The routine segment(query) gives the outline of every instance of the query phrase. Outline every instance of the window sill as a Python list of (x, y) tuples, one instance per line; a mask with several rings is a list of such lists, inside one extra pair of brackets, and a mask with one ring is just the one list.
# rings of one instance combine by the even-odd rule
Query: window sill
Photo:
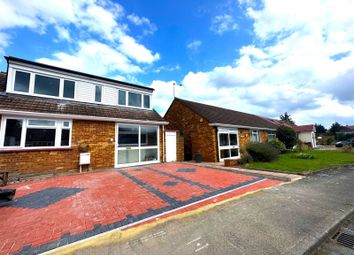
[(49, 151), (66, 151), (74, 149), (71, 147), (67, 147), (65, 148), (18, 148), (6, 149), (2, 148), (0, 149), (0, 153), (4, 153), (21, 152), (28, 152)]

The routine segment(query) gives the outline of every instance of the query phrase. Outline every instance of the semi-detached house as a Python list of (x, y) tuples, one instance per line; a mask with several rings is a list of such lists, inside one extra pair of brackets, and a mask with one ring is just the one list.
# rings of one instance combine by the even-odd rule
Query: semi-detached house
[(0, 73), (0, 115), (1, 119), (0, 134), (0, 170), (16, 171), (22, 174), (34, 174), (62, 172), (73, 170), (77, 171), (79, 164), (79, 154), (81, 148), (88, 148), (91, 155), (90, 167), (95, 168), (120, 167), (144, 164), (163, 161), (163, 126), (168, 123), (152, 108), (152, 99), (153, 89), (151, 88), (51, 66), (13, 57), (5, 57), (8, 64), (7, 73)]

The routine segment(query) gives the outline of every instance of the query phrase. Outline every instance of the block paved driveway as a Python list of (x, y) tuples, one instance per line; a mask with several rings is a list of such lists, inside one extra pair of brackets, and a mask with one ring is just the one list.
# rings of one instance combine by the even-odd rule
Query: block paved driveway
[(280, 184), (280, 181), (236, 173), (210, 168), (178, 163), (167, 163), (123, 169), (81, 174), (33, 181), (11, 185), (5, 188), (17, 188), (16, 197), (14, 201), (0, 208), (0, 254), (36, 254), (46, 251), (114, 229), (131, 227), (135, 224), (155, 220), (154, 217), (164, 217), (195, 209), (199, 207), (250, 192)]

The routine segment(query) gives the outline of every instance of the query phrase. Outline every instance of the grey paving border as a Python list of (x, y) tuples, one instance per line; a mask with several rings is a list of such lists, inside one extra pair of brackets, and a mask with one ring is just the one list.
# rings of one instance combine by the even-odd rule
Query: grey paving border
[[(65, 246), (94, 236), (100, 234), (132, 224), (137, 223), (146, 219), (166, 213), (187, 205), (191, 204), (231, 191), (236, 190), (267, 179), (263, 177), (254, 177), (256, 178), (220, 189), (205, 193), (201, 196), (195, 197), (194, 196), (190, 199), (185, 201), (180, 201), (167, 199), (173, 204), (157, 209), (148, 208), (146, 212), (135, 216), (127, 215), (125, 219), (106, 225), (96, 224), (93, 229), (77, 234), (64, 233), (59, 240), (55, 240), (39, 246), (26, 245), (19, 251), (12, 254), (23, 255), (31, 255), (43, 253), (57, 248), (61, 246)], [(168, 197), (167, 195), (159, 191), (157, 193), (155, 188), (135, 177), (134, 178), (130, 178), (126, 175), (122, 173), (122, 170), (116, 170), (117, 173), (125, 176), (137, 184), (155, 195), (159, 194), (158, 197)]]

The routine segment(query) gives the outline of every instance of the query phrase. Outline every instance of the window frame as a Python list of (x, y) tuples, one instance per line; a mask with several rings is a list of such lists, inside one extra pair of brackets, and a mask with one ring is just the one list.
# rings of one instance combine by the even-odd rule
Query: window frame
[[(125, 106), (129, 107), (141, 109), (143, 109), (143, 96), (144, 94), (139, 92), (133, 91), (127, 91), (127, 105)], [(129, 104), (129, 94), (136, 94), (140, 96), (140, 106), (133, 106)]]
[[(256, 129), (251, 129), (250, 132), (250, 142), (256, 143), (260, 143), (260, 130)], [(254, 133), (257, 134), (257, 138), (256, 141), (252, 141), (252, 138)]]
[[(275, 140), (276, 140), (276, 132), (274, 131), (269, 131), (267, 132), (268, 138), (268, 142)], [(273, 137), (271, 141), (270, 139), (270, 135), (273, 136), (274, 136), (274, 139)]]
[[(160, 130), (159, 126), (153, 125), (143, 125), (135, 124), (117, 123), (116, 126), (115, 152), (115, 167), (118, 168), (130, 166), (149, 164), (156, 163), (160, 162)], [(122, 127), (120, 126), (129, 127), (138, 127), (138, 145), (129, 147), (130, 146), (119, 146), (119, 127)], [(147, 128), (156, 128), (157, 141), (157, 145), (142, 146), (141, 141), (141, 129), (146, 127)], [(119, 164), (118, 159), (119, 151), (124, 151), (127, 150), (138, 150), (138, 162), (131, 163), (127, 163)], [(141, 156), (142, 152), (141, 151), (147, 149), (156, 149), (157, 151), (157, 160), (145, 161), (142, 160)]]
[[(226, 159), (238, 159), (241, 157), (240, 152), (240, 142), (239, 138), (238, 129), (232, 129), (218, 128), (217, 134), (218, 148), (218, 157), (220, 162), (222, 162)], [(227, 134), (228, 138), (228, 145), (225, 145), (221, 146), (220, 143), (220, 134)], [(237, 139), (237, 144), (235, 145), (231, 145), (230, 133), (231, 134), (235, 134)], [(229, 150), (229, 153), (230, 157), (222, 158), (221, 157), (221, 150)], [(236, 156), (231, 156), (231, 151), (232, 149), (236, 149), (238, 151), (238, 155)]]
[[(55, 119), (36, 117), (8, 116), (2, 116), (1, 122), (0, 135), (0, 151), (3, 150), (37, 150), (60, 149), (71, 148), (72, 142), (72, 120), (64, 119)], [(26, 147), (25, 145), (26, 141), (27, 129), (56, 129), (55, 136), (54, 146), (36, 146)], [(22, 125), (20, 145), (18, 146), (4, 146), (5, 138), (5, 132), (8, 119), (22, 120)], [(61, 146), (61, 137), (63, 129), (69, 129), (69, 145), (65, 146)], [(55, 122), (54, 126), (38, 125), (30, 125), (29, 122), (31, 120), (40, 120), (53, 121)], [(69, 126), (64, 128), (64, 122), (68, 122)]]

